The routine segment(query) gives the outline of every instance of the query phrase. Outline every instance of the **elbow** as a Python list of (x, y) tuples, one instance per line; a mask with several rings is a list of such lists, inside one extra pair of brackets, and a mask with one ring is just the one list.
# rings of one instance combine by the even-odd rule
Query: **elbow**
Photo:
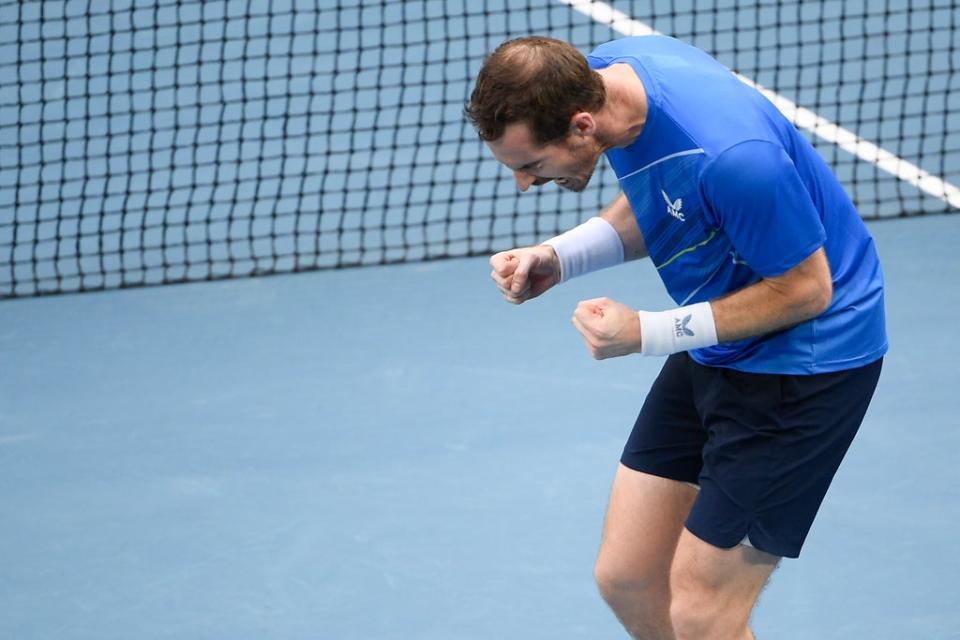
[(832, 272), (827, 262), (824, 250), (821, 248), (802, 263), (804, 268), (800, 274), (803, 285), (798, 289), (802, 292), (801, 299), (801, 305), (809, 319), (819, 316), (829, 308), (832, 302), (833, 294), (833, 283)]
[(826, 278), (819, 278), (813, 281), (810, 286), (804, 301), (803, 306), (810, 319), (818, 316), (828, 309), (832, 301), (833, 291), (832, 280), (828, 277)]
[(819, 316), (830, 307), (833, 297), (833, 281), (832, 274), (822, 249), (804, 261), (795, 274), (796, 278), (792, 281), (797, 285), (793, 288), (794, 296), (793, 302), (798, 313), (805, 321)]
[(830, 277), (807, 277), (795, 281), (793, 286), (787, 291), (780, 291), (785, 294), (784, 305), (784, 312), (795, 322), (804, 322), (820, 315), (829, 308), (832, 301), (833, 293), (832, 281)]

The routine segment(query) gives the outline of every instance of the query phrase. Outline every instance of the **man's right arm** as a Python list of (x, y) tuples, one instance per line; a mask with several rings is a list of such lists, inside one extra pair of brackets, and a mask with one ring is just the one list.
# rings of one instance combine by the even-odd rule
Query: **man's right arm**
[[(538, 296), (556, 284), (577, 275), (625, 261), (638, 259), (648, 255), (643, 239), (625, 194), (621, 192), (598, 216), (565, 233), (540, 245), (498, 253), (491, 258), (492, 278), (507, 301), (517, 304)], [(565, 265), (561, 270), (561, 260), (557, 253), (560, 246), (564, 247)]]
[(606, 207), (601, 211), (600, 216), (610, 224), (619, 235), (624, 247), (624, 260), (629, 261), (647, 257), (647, 252), (644, 240), (632, 210), (624, 193), (622, 192)]

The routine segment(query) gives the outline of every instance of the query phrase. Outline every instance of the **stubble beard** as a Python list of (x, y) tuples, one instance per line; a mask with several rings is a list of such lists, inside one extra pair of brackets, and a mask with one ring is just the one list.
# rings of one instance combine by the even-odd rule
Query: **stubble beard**
[(583, 177), (578, 176), (556, 180), (558, 186), (564, 189), (575, 193), (579, 193), (584, 191), (588, 185), (596, 168), (597, 159), (595, 159)]

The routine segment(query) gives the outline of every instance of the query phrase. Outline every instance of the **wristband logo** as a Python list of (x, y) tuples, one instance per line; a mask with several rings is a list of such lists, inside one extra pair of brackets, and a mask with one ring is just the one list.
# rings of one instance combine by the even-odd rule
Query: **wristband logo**
[(674, 326), (675, 336), (678, 338), (682, 338), (685, 336), (694, 337), (695, 333), (687, 327), (692, 317), (692, 313), (684, 317), (682, 321), (678, 318), (674, 318)]

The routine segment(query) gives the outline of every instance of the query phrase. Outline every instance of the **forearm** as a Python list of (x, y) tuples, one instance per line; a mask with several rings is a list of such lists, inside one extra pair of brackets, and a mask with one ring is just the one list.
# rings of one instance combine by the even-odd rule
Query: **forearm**
[(829, 306), (832, 295), (831, 274), (823, 250), (819, 249), (799, 264), (779, 276), (770, 277), (709, 302), (701, 302), (661, 312), (638, 311), (639, 331), (624, 331), (624, 335), (632, 336), (636, 340), (621, 340), (613, 350), (608, 345), (603, 353), (619, 355), (638, 350), (645, 355), (666, 355), (770, 333), (789, 327), (819, 315)]
[(646, 250), (640, 231), (626, 197), (622, 193), (597, 215), (569, 230), (542, 243), (553, 249), (556, 263), (556, 281), (561, 282), (589, 272), (609, 267), (645, 256)]
[(722, 343), (775, 332), (795, 325), (817, 316), (829, 306), (832, 295), (832, 290), (829, 267), (822, 250), (818, 250), (799, 265), (782, 276), (767, 278), (711, 302), (718, 341)]
[(624, 260), (628, 261), (643, 258), (648, 255), (643, 238), (629, 203), (624, 193), (622, 192), (606, 207), (601, 211), (600, 216), (610, 224), (617, 232), (620, 237), (624, 247)]

